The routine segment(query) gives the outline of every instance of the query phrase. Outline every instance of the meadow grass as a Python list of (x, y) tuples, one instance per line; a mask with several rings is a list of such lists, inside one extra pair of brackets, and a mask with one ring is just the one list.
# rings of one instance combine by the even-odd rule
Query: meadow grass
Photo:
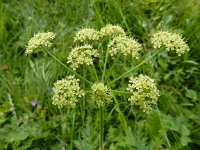
[[(61, 79), (70, 74), (70, 71), (65, 68), (54, 60), (48, 55), (41, 52), (35, 53), (29, 56), (25, 55), (25, 46), (34, 33), (51, 31), (55, 33), (56, 37), (50, 50), (50, 52), (62, 62), (66, 64), (68, 56), (73, 46), (73, 38), (76, 32), (86, 27), (91, 27), (99, 30), (107, 24), (120, 25), (130, 37), (137, 39), (142, 45), (143, 49), (142, 54), (142, 58), (138, 60), (132, 60), (119, 58), (122, 63), (117, 63), (115, 68), (109, 72), (110, 78), (105, 78), (110, 82), (118, 77), (138, 64), (153, 53), (150, 41), (150, 35), (154, 32), (160, 29), (167, 29), (182, 34), (190, 48), (189, 52), (180, 57), (162, 50), (158, 55), (132, 72), (128, 76), (136, 76), (141, 73), (146, 74), (154, 78), (158, 85), (160, 92), (160, 96), (157, 105), (150, 114), (146, 115), (139, 109), (129, 104), (127, 94), (119, 93), (113, 97), (113, 104), (109, 105), (104, 108), (104, 149), (115, 150), (177, 149), (181, 149), (194, 150), (200, 148), (200, 106), (199, 102), (200, 80), (199, 63), (200, 61), (199, 44), (200, 36), (200, 0), (160, 0), (96, 0), (92, 1), (88, 0), (21, 0), (17, 1), (13, 0), (0, 0), (0, 118), (0, 149), (69, 149), (92, 150), (99, 149), (100, 141), (100, 122), (101, 114), (94, 101), (91, 100), (90, 95), (86, 95), (75, 110), (63, 108), (59, 109), (51, 103), (52, 89), (53, 85), (57, 80)], [(127, 76), (115, 82), (111, 87), (115, 87), (119, 91), (126, 88)], [(95, 81), (95, 76), (92, 68), (88, 73), (84, 67), (78, 71), (85, 78)], [(30, 103), (31, 100), (38, 100), (38, 104), (33, 107)], [(110, 60), (107, 66), (111, 68), (114, 61)], [(83, 81), (82, 88), (88, 88), (87, 83)], [(101, 66), (96, 74), (101, 74)]]

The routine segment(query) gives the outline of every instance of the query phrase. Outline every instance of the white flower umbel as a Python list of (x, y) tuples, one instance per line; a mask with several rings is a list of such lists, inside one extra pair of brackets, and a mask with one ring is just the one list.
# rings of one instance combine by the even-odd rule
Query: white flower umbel
[(109, 41), (108, 46), (108, 51), (111, 56), (114, 56), (120, 53), (121, 53), (125, 56), (129, 56), (129, 55), (133, 57), (134, 58), (138, 59), (139, 57), (139, 53), (138, 53), (141, 49), (141, 45), (135, 40), (126, 36), (117, 36), (113, 38), (113, 39)]
[(100, 32), (100, 36), (101, 38), (106, 36), (110, 36), (113, 37), (118, 35), (125, 36), (126, 35), (124, 29), (118, 25), (113, 25), (109, 24), (105, 26), (106, 27), (101, 28)]
[(84, 45), (82, 46), (73, 48), (69, 55), (67, 59), (68, 60), (67, 62), (73, 70), (76, 70), (79, 66), (80, 65), (86, 64), (87, 65), (91, 65), (93, 64), (93, 60), (94, 58), (99, 56), (98, 51), (95, 49), (90, 45)]
[(59, 80), (54, 84), (53, 91), (53, 95), (52, 99), (53, 101), (52, 103), (60, 108), (64, 107), (71, 108), (75, 108), (76, 104), (83, 95), (84, 97), (84, 91), (80, 89), (79, 83), (79, 79), (77, 79), (73, 76), (71, 75), (65, 79)]
[(34, 35), (29, 41), (27, 47), (26, 45), (26, 49), (25, 54), (27, 55), (32, 53), (34, 49), (38, 48), (36, 47), (43, 46), (50, 47), (52, 44), (50, 41), (55, 38), (55, 34), (52, 32), (47, 32), (45, 33), (40, 33), (34, 34)]
[(150, 113), (148, 112), (152, 109), (151, 107), (156, 104), (158, 99), (159, 93), (159, 91), (156, 86), (154, 82), (154, 80), (149, 77), (145, 75), (139, 75), (139, 77), (134, 77), (136, 78), (130, 77), (130, 78), (127, 90), (131, 92), (132, 94), (132, 96), (127, 100), (131, 102), (131, 105), (138, 105), (142, 110), (143, 108), (143, 112)]
[(103, 106), (106, 104), (110, 104), (112, 101), (112, 97), (111, 92), (108, 88), (107, 86), (106, 86), (101, 82), (97, 83), (94, 83), (91, 88), (92, 90), (92, 92), (93, 96), (92, 96), (98, 106), (98, 107)]
[(183, 40), (181, 35), (175, 33), (171, 33), (167, 31), (158, 31), (157, 33), (153, 34), (153, 36), (151, 38), (151, 43), (152, 43), (154, 48), (160, 48), (161, 46), (165, 46), (168, 51), (171, 50), (175, 50), (179, 57), (180, 56), (183, 54), (187, 51), (189, 51), (189, 47), (188, 46)]
[(74, 42), (79, 41), (83, 42), (87, 40), (98, 40), (99, 38), (99, 32), (93, 29), (89, 28), (84, 28), (86, 29), (83, 29), (77, 32), (74, 38)]

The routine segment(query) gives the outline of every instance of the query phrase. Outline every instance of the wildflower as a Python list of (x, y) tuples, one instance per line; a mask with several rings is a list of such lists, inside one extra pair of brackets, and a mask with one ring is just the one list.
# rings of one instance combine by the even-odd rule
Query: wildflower
[(61, 107), (65, 106), (69, 108), (75, 108), (76, 104), (83, 95), (84, 97), (84, 91), (80, 89), (79, 83), (79, 79), (76, 79), (74, 75), (70, 75), (65, 79), (59, 80), (54, 84), (53, 91), (53, 95), (52, 99), (53, 101), (52, 103), (60, 108), (63, 108)]
[(33, 51), (33, 50), (42, 45), (48, 47), (49, 47), (53, 44), (49, 41), (55, 38), (55, 34), (52, 32), (48, 32), (46, 33), (42, 33), (34, 34), (34, 35), (29, 41), (27, 47), (26, 45), (26, 49), (25, 54), (27, 55), (32, 53)]
[(105, 26), (106, 27), (101, 28), (100, 32), (100, 36), (101, 38), (107, 36), (115, 36), (119, 35), (124, 36), (126, 35), (124, 29), (122, 28), (118, 25), (113, 25), (109, 24)]
[(112, 101), (111, 91), (109, 90), (107, 86), (106, 86), (101, 82), (99, 83), (94, 83), (91, 88), (92, 90), (93, 98), (96, 102), (98, 106), (98, 107), (103, 106), (106, 104), (110, 104)]
[(91, 65), (93, 64), (93, 60), (94, 58), (99, 56), (98, 51), (91, 46), (92, 45), (86, 45), (82, 46), (73, 48), (69, 55), (67, 59), (68, 59), (67, 63), (71, 65), (69, 66), (74, 70), (76, 70), (79, 66), (80, 65), (86, 64), (87, 65)]
[(48, 93), (51, 93), (52, 92), (52, 88), (50, 87), (48, 87), (47, 90)]
[(17, 117), (14, 104), (11, 96), (9, 92), (8, 97), (10, 108), (10, 112), (13, 113), (13, 116), (15, 120)]
[(175, 33), (171, 33), (167, 31), (160, 31), (156, 33), (151, 37), (151, 41), (152, 43), (154, 48), (160, 48), (161, 46), (165, 46), (168, 52), (170, 50), (175, 50), (179, 57), (180, 56), (183, 54), (187, 51), (189, 51), (189, 47), (188, 46), (183, 40), (181, 36), (181, 35)]
[(124, 56), (131, 55), (137, 59), (139, 58), (139, 53), (138, 53), (141, 49), (141, 45), (135, 40), (126, 36), (118, 36), (114, 37), (108, 44), (108, 47), (110, 55), (113, 56), (114, 56), (121, 52)]
[(38, 100), (31, 100), (30, 103), (33, 107), (34, 106), (38, 104)]
[(127, 100), (131, 102), (131, 105), (136, 105), (140, 106), (141, 110), (142, 108), (144, 113), (145, 112), (147, 113), (151, 110), (152, 105), (156, 104), (158, 99), (159, 93), (159, 92), (154, 82), (154, 80), (149, 77), (145, 75), (139, 75), (139, 77), (135, 77), (135, 78), (132, 77), (130, 78), (127, 90), (131, 92), (132, 92), (132, 96)]
[(84, 42), (82, 41), (89, 40), (98, 40), (99, 38), (99, 32), (93, 29), (88, 28), (84, 28), (86, 29), (83, 29), (76, 33), (75, 37), (74, 38), (74, 42), (79, 41)]

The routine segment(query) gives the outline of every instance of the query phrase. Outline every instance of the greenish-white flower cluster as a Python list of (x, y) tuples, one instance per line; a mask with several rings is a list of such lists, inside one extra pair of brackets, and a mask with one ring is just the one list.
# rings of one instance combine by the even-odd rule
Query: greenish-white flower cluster
[(108, 49), (111, 56), (114, 56), (120, 53), (121, 53), (125, 56), (131, 55), (134, 58), (138, 59), (139, 57), (139, 53), (138, 53), (141, 49), (141, 45), (135, 40), (126, 36), (117, 36), (115, 37), (111, 40), (109, 41), (108, 45)]
[(107, 86), (106, 86), (101, 82), (97, 83), (94, 83), (91, 88), (92, 90), (93, 98), (97, 104), (98, 106), (99, 107), (104, 106), (106, 104), (110, 104), (112, 101), (112, 97), (111, 92), (108, 88)]
[(99, 38), (99, 32), (93, 29), (89, 28), (84, 28), (86, 29), (83, 29), (76, 33), (75, 37), (74, 38), (74, 42), (78, 41), (83, 42), (87, 40), (98, 40)]
[(125, 36), (126, 34), (123, 28), (118, 25), (113, 25), (109, 24), (105, 26), (106, 27), (101, 28), (100, 33), (99, 31), (100, 37), (111, 36), (119, 36), (117, 35)]
[(86, 64), (87, 65), (91, 65), (93, 64), (93, 60), (94, 58), (99, 56), (98, 51), (95, 49), (90, 45), (84, 45), (82, 46), (73, 48), (70, 53), (67, 59), (68, 60), (67, 62), (73, 70), (76, 70), (79, 66), (80, 65)]
[(49, 47), (53, 44), (49, 41), (55, 38), (55, 34), (52, 32), (47, 32), (45, 33), (40, 33), (34, 34), (34, 35), (29, 41), (27, 47), (26, 45), (26, 49), (25, 54), (28, 55), (26, 54), (30, 54), (34, 51), (33, 50), (40, 46), (44, 46)]
[(143, 111), (144, 112), (148, 113), (151, 109), (152, 105), (156, 104), (158, 99), (159, 93), (159, 91), (156, 86), (154, 82), (154, 80), (149, 77), (145, 75), (139, 75), (139, 76), (134, 78), (132, 77), (130, 78), (127, 90), (131, 92), (132, 94), (132, 96), (127, 100), (131, 102), (131, 105), (138, 105)]
[(181, 56), (183, 54), (187, 51), (189, 51), (189, 47), (188, 46), (183, 40), (181, 36), (181, 35), (175, 33), (171, 33), (167, 31), (158, 31), (157, 33), (153, 34), (152, 38), (151, 36), (151, 41), (153, 45), (154, 48), (160, 48), (161, 46), (165, 46), (168, 51), (171, 50), (175, 50), (178, 55)]
[(84, 91), (80, 89), (79, 83), (79, 79), (76, 79), (74, 75), (70, 75), (65, 79), (59, 80), (55, 83), (54, 84), (53, 91), (53, 95), (52, 99), (53, 101), (52, 103), (60, 108), (64, 107), (64, 106), (68, 108), (74, 108), (81, 97), (84, 96)]

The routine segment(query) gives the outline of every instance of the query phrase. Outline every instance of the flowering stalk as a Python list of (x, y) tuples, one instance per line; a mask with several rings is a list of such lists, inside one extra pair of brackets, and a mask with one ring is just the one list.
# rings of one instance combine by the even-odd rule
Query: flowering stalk
[(102, 82), (104, 79), (106, 68), (107, 63), (108, 59), (108, 50), (107, 48), (106, 54), (106, 58), (105, 59), (103, 71), (102, 76), (102, 80), (101, 78)]
[(100, 108), (100, 122), (101, 126), (100, 131), (100, 150), (103, 150), (103, 145), (104, 137), (103, 139), (104, 133), (104, 108), (102, 105)]
[(131, 69), (120, 76), (107, 84), (108, 85), (112, 84), (113, 83), (127, 75), (142, 65), (151, 59), (159, 53), (162, 49), (158, 49), (153, 55), (146, 59), (136, 66)]
[(74, 131), (75, 117), (75, 111), (73, 109), (73, 114), (72, 125), (72, 129), (70, 143), (70, 150), (73, 150), (73, 139)]
[(109, 70), (108, 74), (107, 72), (106, 78), (108, 78), (110, 74), (114, 68), (114, 67), (116, 64), (116, 63), (119, 59), (121, 55), (122, 54), (118, 54), (117, 57)]
[(73, 70), (63, 63), (57, 58), (47, 50), (44, 48), (42, 49), (55, 60), (64, 67), (68, 70), (76, 75), (76, 76), (90, 84), (91, 84), (93, 83), (84, 78)]

